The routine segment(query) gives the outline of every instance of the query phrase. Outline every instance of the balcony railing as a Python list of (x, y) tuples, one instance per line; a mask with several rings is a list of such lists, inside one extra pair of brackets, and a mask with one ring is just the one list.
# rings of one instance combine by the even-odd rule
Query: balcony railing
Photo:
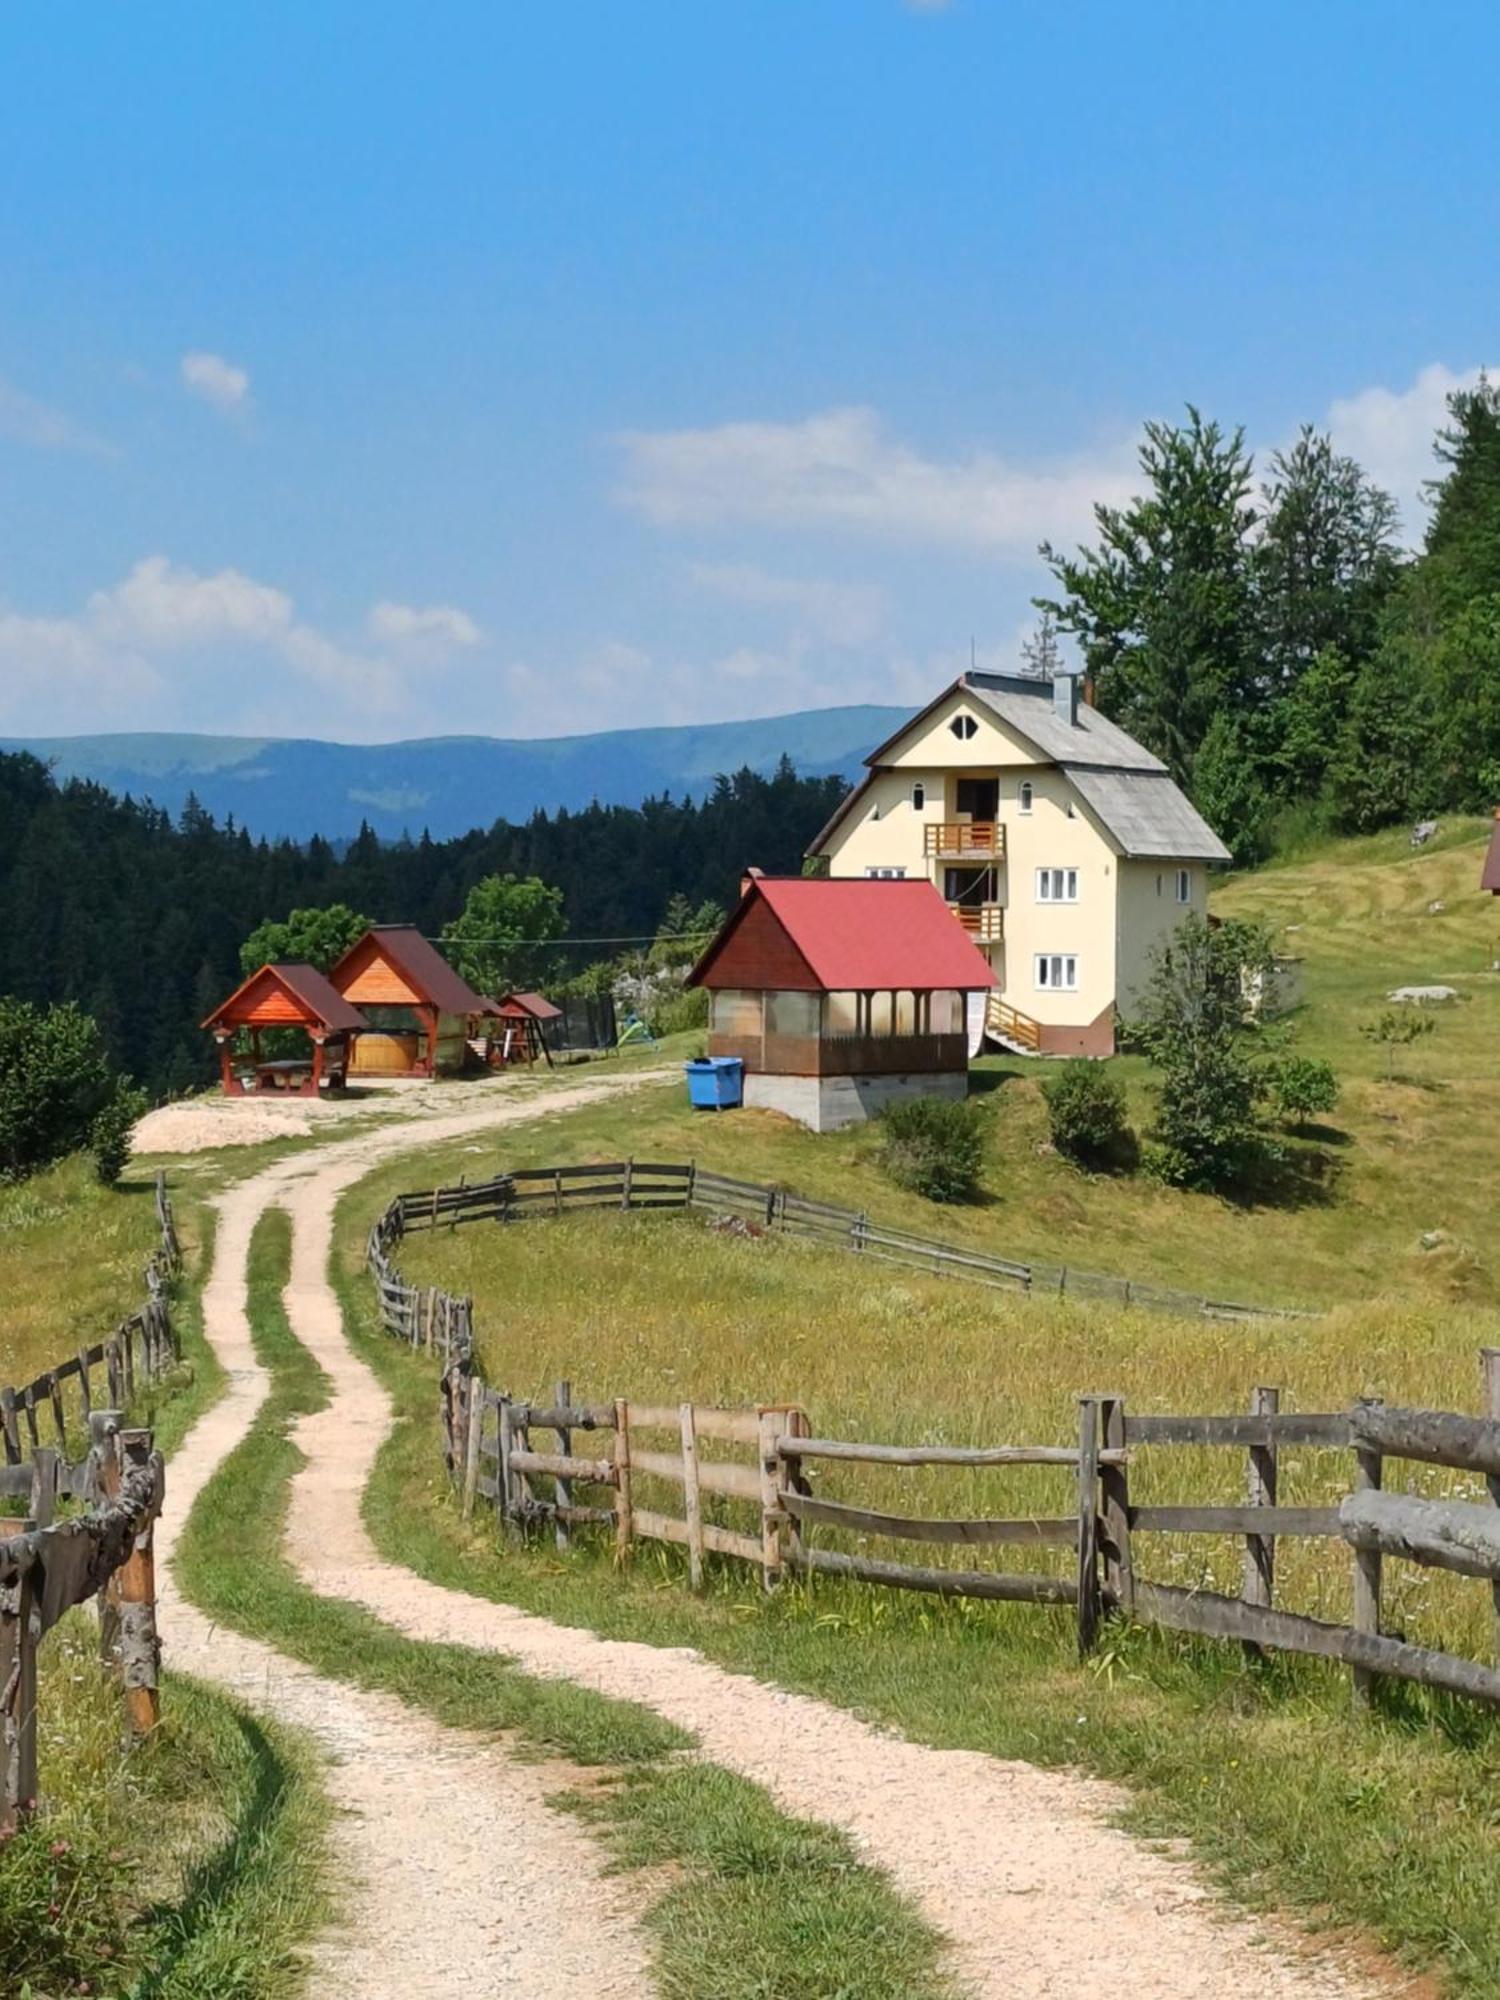
[(993, 902), (971, 904), (949, 903), (949, 910), (964, 930), (976, 943), (983, 944), (1003, 942), (1003, 905)]
[(928, 859), (955, 859), (978, 856), (994, 860), (1004, 859), (1005, 850), (1005, 830), (1002, 823), (982, 821), (928, 823), (924, 829), (925, 853)]

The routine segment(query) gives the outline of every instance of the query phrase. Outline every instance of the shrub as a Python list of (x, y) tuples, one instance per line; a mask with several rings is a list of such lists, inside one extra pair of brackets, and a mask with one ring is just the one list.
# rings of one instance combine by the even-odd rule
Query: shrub
[(1041, 1088), (1047, 1106), (1052, 1142), (1061, 1154), (1083, 1166), (1098, 1166), (1118, 1156), (1129, 1137), (1126, 1092), (1122, 1081), (1104, 1066), (1084, 1058), (1066, 1062)]
[(113, 1094), (96, 1116), (90, 1129), (89, 1144), (94, 1156), (96, 1176), (103, 1185), (111, 1186), (118, 1182), (130, 1156), (132, 1127), (147, 1108), (144, 1094), (121, 1079), (117, 1084)]
[(16, 998), (0, 1000), (0, 1178), (18, 1179), (90, 1142), (92, 1127), (118, 1086), (96, 1023), (71, 1003), (43, 1008)]
[(894, 1182), (935, 1202), (954, 1203), (971, 1199), (977, 1191), (983, 1148), (982, 1132), (975, 1106), (940, 1098), (918, 1098), (891, 1106), (884, 1114), (884, 1165)]
[(1287, 1120), (1300, 1122), (1331, 1111), (1337, 1103), (1339, 1088), (1337, 1078), (1330, 1064), (1319, 1059), (1302, 1056), (1289, 1056), (1271, 1068), (1267, 1075), (1269, 1093), (1280, 1115)]

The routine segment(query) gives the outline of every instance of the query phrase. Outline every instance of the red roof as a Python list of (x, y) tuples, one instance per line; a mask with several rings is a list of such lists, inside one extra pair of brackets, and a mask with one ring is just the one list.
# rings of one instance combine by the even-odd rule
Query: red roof
[(333, 967), (330, 977), (336, 986), (354, 957), (370, 944), (382, 953), (425, 1002), (444, 1014), (459, 1016), (497, 1013), (494, 1002), (478, 994), (443, 958), (433, 944), (412, 925), (376, 925), (360, 937)]
[(331, 1032), (362, 1031), (369, 1027), (364, 1015), (338, 992), (327, 977), (309, 964), (298, 962), (278, 962), (256, 969), (201, 1025), (205, 1029), (220, 1025), (232, 1027), (252, 1009), (256, 991), (271, 983), (278, 984), (291, 998), (307, 1022)]
[[(690, 975), (688, 984), (809, 987), (829, 991), (988, 989), (998, 983), (989, 963), (966, 935), (933, 885), (923, 880), (835, 878), (761, 878), (752, 882), (719, 934)], [(766, 979), (746, 978), (748, 953), (734, 946), (747, 921), (753, 933), (762, 929), (767, 914), (807, 969), (805, 979), (777, 972)], [(765, 956), (763, 940), (755, 956)]]
[(1500, 807), (1496, 807), (1491, 837), (1481, 877), (1481, 889), (1500, 895)]
[(499, 1003), (498, 1011), (501, 1016), (512, 1018), (528, 1016), (538, 1021), (549, 1021), (563, 1018), (563, 1010), (538, 993), (532, 992), (512, 992), (505, 995)]

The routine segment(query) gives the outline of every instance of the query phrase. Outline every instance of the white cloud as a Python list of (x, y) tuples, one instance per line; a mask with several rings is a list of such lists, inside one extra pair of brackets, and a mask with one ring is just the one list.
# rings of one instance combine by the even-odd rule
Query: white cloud
[(211, 351), (192, 350), (183, 354), (180, 363), (180, 378), (188, 392), (224, 412), (236, 410), (246, 405), (250, 390), (250, 377), (246, 371)]
[(929, 458), (889, 436), (876, 412), (864, 406), (828, 410), (797, 423), (738, 422), (707, 429), (622, 435), (626, 477), (619, 496), (624, 504), (659, 524), (699, 528), (740, 521), (787, 529), (827, 528), (975, 549), (1030, 562), (1041, 539), (1068, 541), (1088, 532), (1094, 502), (1127, 499), (1135, 483), (1133, 442), (1127, 439), (1101, 453), (1037, 465), (1016, 465), (986, 451), (947, 461)]
[(96, 456), (114, 456), (114, 448), (77, 424), (64, 413), (26, 394), (0, 378), (0, 437), (39, 450), (70, 451)]
[(696, 564), (691, 572), (694, 583), (732, 603), (754, 608), (791, 610), (814, 634), (837, 646), (867, 645), (881, 631), (885, 609), (885, 593), (877, 586), (811, 578), (795, 578), (776, 575), (749, 563)]
[(457, 607), (442, 605), (419, 607), (382, 600), (372, 607), (367, 617), (366, 628), (372, 640), (393, 650), (430, 657), (478, 646), (484, 637), (481, 628), (470, 615)]
[(1398, 391), (1375, 385), (1331, 404), (1327, 421), (1336, 448), (1356, 459), (1377, 483), (1397, 499), (1407, 540), (1417, 542), (1428, 510), (1420, 488), (1440, 470), (1432, 449), (1435, 434), (1446, 422), (1448, 397), (1456, 390), (1472, 388), (1483, 371), (1477, 367), (1458, 374), (1438, 362), (1422, 369), (1407, 388)]

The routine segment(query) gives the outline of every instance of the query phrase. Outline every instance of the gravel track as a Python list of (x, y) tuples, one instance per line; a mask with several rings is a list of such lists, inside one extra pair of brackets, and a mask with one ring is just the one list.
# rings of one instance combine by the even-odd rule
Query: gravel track
[[(1294, 1938), (1225, 1910), (1182, 1856), (1145, 1847), (1109, 1823), (1124, 1800), (1116, 1789), (1076, 1774), (906, 1742), (822, 1701), (781, 1691), (723, 1669), (690, 1650), (608, 1640), (430, 1583), (377, 1554), (360, 1519), (360, 1498), (392, 1416), (384, 1389), (347, 1343), (328, 1273), (335, 1203), (379, 1158), (454, 1133), (452, 1122), (373, 1135), (274, 1167), (224, 1197), (220, 1268), (239, 1272), (252, 1223), (271, 1202), (288, 1208), (295, 1232), (287, 1304), (292, 1327), (333, 1381), (331, 1407), (301, 1422), (296, 1435), (308, 1461), (294, 1480), (288, 1531), (290, 1557), (318, 1591), (357, 1602), (410, 1636), (498, 1650), (528, 1670), (643, 1703), (697, 1734), (704, 1756), (764, 1786), (787, 1812), (841, 1825), (951, 1941), (953, 1965), (969, 1993), (1012, 2000), (1088, 1990), (1104, 1982), (1135, 2000), (1226, 2000), (1252, 1989), (1264, 2000), (1348, 2000), (1390, 1988)], [(207, 1315), (210, 1339), (224, 1340), (225, 1314), (216, 1299)], [(466, 1871), (435, 1843), (449, 1880)], [(585, 1095), (558, 1092), (548, 1110)]]

